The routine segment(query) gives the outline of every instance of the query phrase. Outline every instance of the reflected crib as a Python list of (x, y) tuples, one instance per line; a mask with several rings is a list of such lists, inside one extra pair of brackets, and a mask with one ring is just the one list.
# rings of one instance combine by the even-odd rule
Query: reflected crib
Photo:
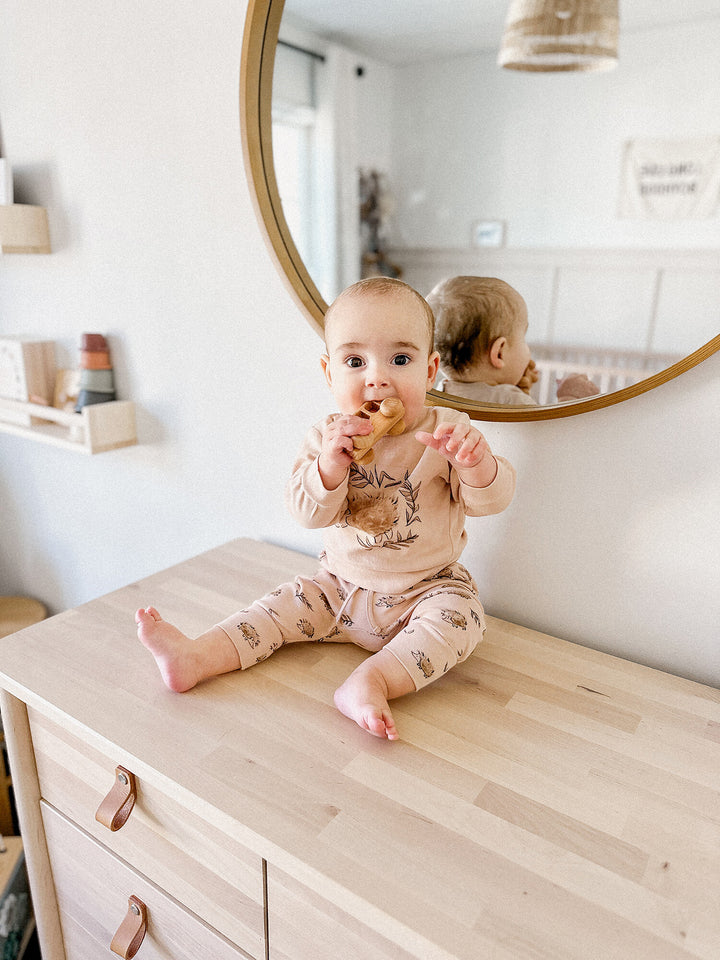
[(599, 389), (600, 393), (609, 393), (637, 383), (666, 368), (681, 358), (676, 354), (649, 353), (605, 348), (542, 343), (530, 345), (531, 353), (536, 365), (539, 378), (530, 393), (539, 405), (552, 404), (557, 402), (556, 392), (558, 383), (570, 374), (585, 374)]

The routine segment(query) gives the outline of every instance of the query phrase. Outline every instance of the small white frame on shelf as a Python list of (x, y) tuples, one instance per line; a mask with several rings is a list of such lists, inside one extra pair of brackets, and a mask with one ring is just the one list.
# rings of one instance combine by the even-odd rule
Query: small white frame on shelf
[(112, 401), (86, 406), (78, 413), (26, 402), (9, 400), (0, 398), (0, 432), (23, 436), (48, 444), (89, 454), (95, 454), (136, 444), (137, 440), (134, 402), (128, 401)]

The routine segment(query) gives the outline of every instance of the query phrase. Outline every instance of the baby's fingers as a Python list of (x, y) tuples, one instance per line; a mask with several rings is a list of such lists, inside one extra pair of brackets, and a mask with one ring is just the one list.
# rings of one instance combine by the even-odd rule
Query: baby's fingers
[(437, 448), (438, 444), (431, 433), (423, 431), (418, 431), (415, 435), (416, 439), (425, 445), (429, 447)]
[(439, 445), (438, 449), (443, 448), (451, 455), (457, 453), (466, 441), (469, 435), (468, 429), (466, 425), (458, 424), (454, 425), (450, 424), (441, 424), (435, 430), (433, 436), (438, 441)]
[(479, 431), (461, 424), (440, 424), (432, 434), (423, 432), (416, 432), (416, 438), (459, 466), (474, 466), (484, 457), (488, 447), (486, 440)]
[(372, 433), (372, 425), (370, 420), (352, 415), (344, 415), (332, 421), (326, 429), (326, 434), (333, 435), (351, 436)]
[(420, 442), (446, 456), (448, 452), (447, 445), (453, 434), (454, 429), (452, 425), (448, 425), (444, 427), (439, 427), (432, 433), (421, 431), (416, 432), (415, 436)]
[(472, 436), (468, 436), (465, 441), (455, 454), (455, 460), (459, 465), (468, 467), (477, 465), (484, 457), (488, 451), (489, 447), (483, 436), (479, 433)]

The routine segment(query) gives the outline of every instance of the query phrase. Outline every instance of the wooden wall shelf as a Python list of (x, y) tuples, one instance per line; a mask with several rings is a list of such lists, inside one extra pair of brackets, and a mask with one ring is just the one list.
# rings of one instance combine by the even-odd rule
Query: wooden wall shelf
[(94, 454), (137, 444), (134, 404), (130, 401), (113, 401), (86, 406), (78, 413), (26, 402), (9, 400), (0, 398), (0, 431), (29, 438), (41, 442), (89, 454)]
[(47, 254), (51, 253), (47, 212), (44, 207), (24, 204), (0, 205), (0, 244), (3, 254), (20, 253)]

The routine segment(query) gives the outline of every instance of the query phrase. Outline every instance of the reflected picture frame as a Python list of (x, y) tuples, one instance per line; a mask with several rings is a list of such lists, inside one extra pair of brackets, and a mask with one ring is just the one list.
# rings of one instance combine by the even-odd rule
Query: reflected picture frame
[(478, 248), (500, 248), (505, 246), (506, 238), (506, 225), (505, 221), (499, 220), (486, 220), (475, 221), (472, 225), (471, 238), (471, 246)]

